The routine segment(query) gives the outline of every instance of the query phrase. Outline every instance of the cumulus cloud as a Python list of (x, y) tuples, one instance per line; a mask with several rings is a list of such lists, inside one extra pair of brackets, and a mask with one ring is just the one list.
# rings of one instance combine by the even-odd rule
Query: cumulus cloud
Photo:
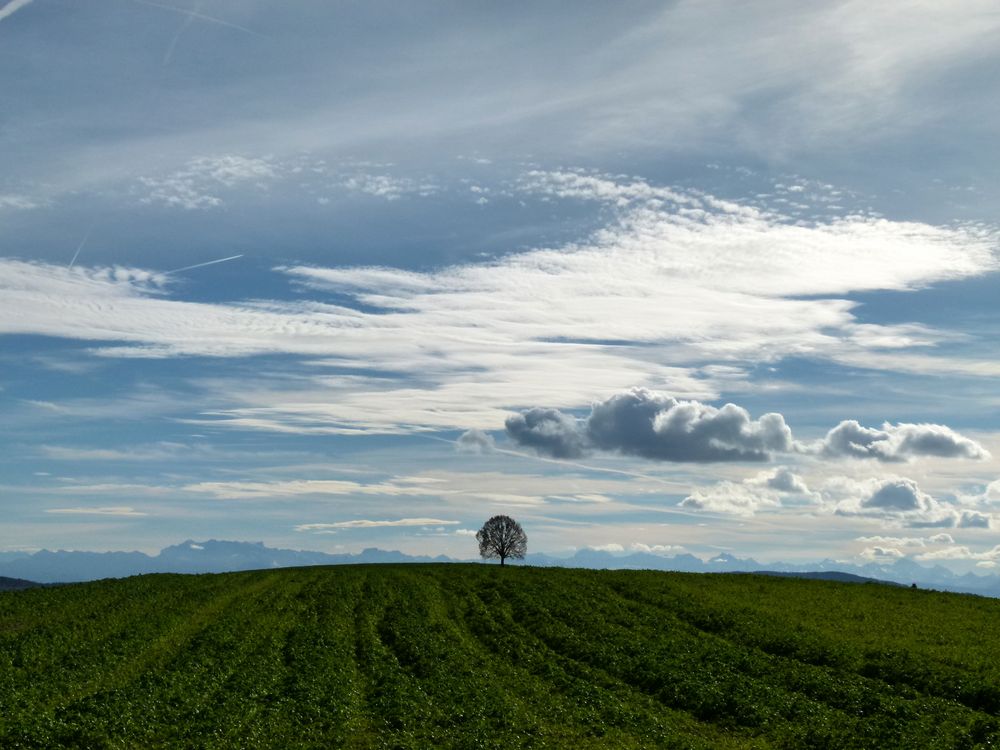
[(898, 512), (917, 511), (929, 509), (933, 503), (933, 499), (919, 489), (914, 481), (906, 479), (886, 480), (870, 495), (862, 499), (860, 504), (862, 508), (884, 510), (892, 512)]
[(911, 479), (902, 476), (860, 481), (843, 478), (830, 479), (823, 491), (824, 499), (831, 504), (837, 514), (848, 516), (866, 516), (904, 525), (913, 528), (990, 528), (992, 515), (973, 510), (958, 508), (951, 504), (943, 502), (921, 490), (917, 483)]
[(294, 527), (295, 531), (304, 532), (326, 532), (344, 529), (367, 528), (400, 527), (433, 527), (459, 524), (459, 521), (428, 518), (403, 518), (392, 520), (373, 520), (361, 519), (341, 522), (301, 524)]
[(809, 490), (803, 479), (785, 467), (779, 467), (774, 472), (768, 475), (766, 473), (764, 481), (768, 488), (784, 493), (805, 495), (809, 494)]
[(582, 422), (555, 409), (534, 408), (506, 419), (507, 434), (520, 445), (533, 448), (540, 453), (559, 458), (579, 457), (589, 450), (600, 450), (666, 461), (710, 462), (733, 461), (767, 461), (774, 452), (789, 452), (793, 445), (791, 432), (780, 414), (771, 413), (754, 420), (746, 410), (731, 403), (718, 408), (695, 401), (680, 401), (666, 394), (642, 388), (634, 388), (592, 405), (590, 415)]
[(495, 450), (495, 443), (493, 438), (487, 433), (481, 430), (473, 429), (465, 432), (455, 441), (456, 449), (460, 452), (474, 454), (484, 454), (489, 453)]
[(628, 549), (632, 552), (659, 555), (664, 556), (671, 555), (675, 555), (684, 551), (684, 547), (680, 545), (660, 544), (649, 545), (641, 542), (633, 542)]
[(559, 458), (577, 458), (587, 453), (588, 445), (587, 437), (576, 419), (555, 409), (536, 408), (508, 417), (505, 421), (506, 433), (519, 445), (532, 448), (541, 454)]
[(871, 458), (886, 462), (903, 462), (919, 456), (930, 456), (952, 458), (985, 459), (990, 455), (981, 445), (946, 426), (934, 424), (884, 423), (881, 429), (867, 428), (855, 420), (845, 420), (829, 431), (817, 448), (822, 455), (833, 457)]
[(894, 561), (905, 557), (905, 553), (897, 548), (875, 546), (866, 548), (859, 554), (864, 558), (876, 562)]
[(590, 546), (589, 549), (616, 554), (622, 554), (625, 550), (622, 544), (616, 543), (606, 543), (608, 544)]
[(793, 497), (809, 500), (815, 499), (815, 495), (811, 492), (802, 478), (783, 466), (771, 471), (765, 471), (738, 482), (725, 480), (707, 488), (700, 488), (695, 490), (680, 503), (682, 507), (732, 515), (751, 516), (763, 509), (779, 507)]

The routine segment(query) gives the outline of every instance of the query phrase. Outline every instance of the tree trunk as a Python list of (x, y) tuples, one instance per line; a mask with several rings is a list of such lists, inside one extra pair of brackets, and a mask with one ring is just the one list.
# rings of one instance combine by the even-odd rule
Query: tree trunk
[(505, 556), (502, 556), (502, 554), (500, 558), (501, 562), (501, 566), (504, 566), (505, 564)]

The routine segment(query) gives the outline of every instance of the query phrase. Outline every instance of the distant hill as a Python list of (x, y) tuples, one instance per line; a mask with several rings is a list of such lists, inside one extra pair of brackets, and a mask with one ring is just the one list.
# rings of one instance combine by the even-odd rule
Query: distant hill
[(820, 571), (788, 572), (761, 570), (746, 574), (781, 577), (833, 581), (848, 583), (870, 583), (897, 586), (902, 586), (899, 583), (836, 571)]
[[(155, 555), (136, 552), (41, 551), (33, 554), (9, 553), (0, 557), (0, 575), (42, 582), (75, 582), (153, 573), (216, 573), (300, 566), (416, 562), (469, 562), (443, 556), (413, 556), (400, 552), (369, 548), (359, 553), (332, 554), (320, 552), (271, 548), (260, 542), (210, 540), (198, 542), (188, 540), (165, 548)], [(860, 566), (829, 560), (800, 564), (764, 563), (723, 553), (706, 560), (687, 553), (667, 557), (648, 553), (615, 554), (585, 547), (567, 558), (541, 553), (530, 553), (522, 564), (540, 567), (573, 567), (603, 569), (641, 569), (683, 572), (765, 572), (775, 574), (809, 574), (813, 578), (832, 573), (908, 585), (1000, 597), (1000, 575), (956, 575), (942, 566), (926, 567), (906, 558), (884, 565), (872, 563)]]
[(0, 747), (435, 747), (722, 748), (986, 748), (1000, 745), (1000, 640), (986, 637), (1000, 620), (1000, 600), (936, 592), (774, 576), (446, 564), (294, 568), (202, 576), (157, 575), (0, 593)]
[(41, 585), (35, 582), (27, 580), (0, 576), (0, 591), (5, 591), (20, 590), (35, 587)]

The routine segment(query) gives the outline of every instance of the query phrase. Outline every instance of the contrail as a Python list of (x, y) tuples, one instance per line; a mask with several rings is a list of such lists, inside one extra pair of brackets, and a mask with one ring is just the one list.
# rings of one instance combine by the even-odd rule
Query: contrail
[[(176, 32), (169, 45), (165, 53), (163, 60), (163, 65), (167, 65), (171, 62), (174, 50), (182, 34), (191, 24), (195, 19), (195, 15), (186, 15), (185, 19), (180, 27)], [(202, 6), (202, 2), (198, 2), (192, 12), (197, 13), (201, 11)]]
[(29, 4), (33, 0), (12, 0), (2, 8), (0, 8), (0, 22), (4, 19)]
[[(265, 35), (246, 27), (195, 11), (170, 5), (158, 3), (151, 0), (133, 0), (139, 4), (171, 11), (193, 18), (213, 23), (244, 32), (251, 35), (261, 37), (265, 37)], [(14, 0), (15, 3), (21, 0)]]
[(90, 235), (94, 228), (95, 224), (93, 222), (79, 243), (71, 260), (68, 266), (69, 270), (73, 267), (81, 251), (85, 245)]
[(191, 265), (165, 272), (163, 275), (168, 275), (212, 265), (229, 261), (243, 257), (244, 254), (238, 254), (236, 255)]

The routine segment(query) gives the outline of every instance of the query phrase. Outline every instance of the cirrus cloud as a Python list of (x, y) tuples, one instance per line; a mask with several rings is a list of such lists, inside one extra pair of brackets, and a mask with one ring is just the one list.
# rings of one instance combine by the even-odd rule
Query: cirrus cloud
[(403, 518), (392, 520), (375, 520), (361, 519), (339, 522), (301, 524), (294, 527), (295, 531), (304, 532), (316, 532), (333, 531), (343, 529), (368, 528), (411, 527), (458, 525), (460, 521), (429, 518)]

